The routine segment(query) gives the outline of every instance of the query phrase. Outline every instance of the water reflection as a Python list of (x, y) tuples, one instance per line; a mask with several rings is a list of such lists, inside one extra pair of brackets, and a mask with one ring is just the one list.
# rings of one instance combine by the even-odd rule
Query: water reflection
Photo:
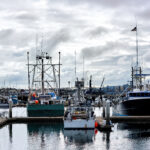
[(8, 125), (9, 135), (9, 140), (11, 144), (12, 142), (12, 124), (10, 124)]
[(106, 141), (106, 150), (109, 150), (110, 148), (110, 135), (111, 131), (106, 131), (101, 134), (103, 134), (102, 139), (105, 143)]
[(81, 145), (79, 144), (91, 143), (93, 142), (95, 134), (94, 135), (94, 130), (64, 130), (64, 134), (65, 142), (68, 143), (73, 143), (77, 144)]
[(149, 123), (145, 124), (126, 123), (119, 123), (118, 125), (118, 129), (123, 130), (129, 131), (126, 133), (128, 133), (127, 137), (133, 139), (133, 138), (135, 139), (142, 138), (146, 138), (150, 137), (150, 125)]
[(50, 132), (54, 132), (59, 133), (62, 129), (63, 131), (63, 123), (29, 123), (27, 124), (27, 128), (29, 135), (43, 134), (41, 133), (48, 134), (48, 136)]
[(39, 149), (45, 149), (50, 146), (49, 145), (48, 140), (49, 142), (51, 138), (57, 138), (57, 140), (52, 143), (53, 144), (55, 143), (56, 145), (56, 141), (58, 141), (59, 138), (61, 133), (63, 130), (63, 123), (31, 123), (27, 124), (28, 137), (28, 140), (29, 146), (31, 142), (34, 146), (35, 147), (39, 147)]

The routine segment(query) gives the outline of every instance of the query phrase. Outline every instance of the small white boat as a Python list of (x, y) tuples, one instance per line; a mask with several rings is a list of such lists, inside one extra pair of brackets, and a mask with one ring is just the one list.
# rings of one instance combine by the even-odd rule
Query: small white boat
[(75, 103), (68, 108), (65, 114), (64, 121), (64, 129), (94, 129), (95, 127), (95, 117), (94, 113), (93, 108), (91, 105), (87, 105), (86, 100), (85, 102), (84, 96), (82, 96), (80, 95), (80, 91), (81, 85), (83, 85), (82, 81), (77, 81), (76, 84), (77, 89), (78, 87), (77, 93), (77, 97), (75, 97)]
[(95, 127), (95, 119), (94, 112), (91, 107), (71, 107), (71, 108), (68, 113), (64, 121), (64, 128), (67, 129), (94, 129)]

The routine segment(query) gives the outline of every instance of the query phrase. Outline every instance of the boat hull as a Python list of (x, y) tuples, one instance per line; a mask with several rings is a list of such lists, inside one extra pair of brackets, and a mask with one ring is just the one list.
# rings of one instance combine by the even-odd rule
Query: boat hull
[(1, 108), (5, 108), (5, 109), (9, 108), (9, 104), (2, 104), (1, 102), (0, 107)]
[(95, 120), (93, 119), (88, 120), (84, 119), (77, 119), (75, 120), (64, 120), (64, 129), (94, 129), (95, 127)]
[(127, 100), (119, 103), (116, 107), (115, 109), (114, 107), (113, 115), (122, 116), (150, 116), (150, 99), (137, 99), (133, 100)]
[(39, 105), (32, 104), (28, 104), (27, 109), (27, 113), (29, 117), (53, 117), (64, 116), (64, 105), (62, 104), (44, 105), (37, 104)]

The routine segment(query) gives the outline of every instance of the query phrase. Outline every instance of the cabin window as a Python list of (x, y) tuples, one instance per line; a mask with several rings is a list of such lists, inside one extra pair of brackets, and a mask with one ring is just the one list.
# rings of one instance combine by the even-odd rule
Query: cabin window
[(130, 93), (129, 96), (132, 97), (133, 95), (133, 93)]
[(139, 93), (137, 93), (137, 97), (140, 97), (142, 95)]
[(143, 93), (141, 93), (141, 96), (144, 97), (146, 95)]

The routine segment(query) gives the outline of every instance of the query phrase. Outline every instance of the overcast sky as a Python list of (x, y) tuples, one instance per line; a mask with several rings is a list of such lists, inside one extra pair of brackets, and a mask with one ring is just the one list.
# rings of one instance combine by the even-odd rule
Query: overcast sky
[(31, 53), (31, 58), (35, 57), (36, 42), (36, 37), (38, 37), (38, 49), (40, 49), (41, 38), (43, 41), (43, 45), (42, 47), (43, 51), (47, 51), (54, 59), (57, 63), (59, 50), (61, 53), (61, 60), (62, 64), (61, 73), (61, 86), (68, 86), (68, 81), (71, 81), (72, 87), (75, 77), (74, 65), (75, 59), (75, 52), (76, 50), (77, 70), (77, 77), (82, 78), (83, 74), (83, 56), (84, 58), (84, 65), (86, 84), (91, 74), (93, 77), (93, 86), (99, 86), (105, 74), (105, 85), (118, 85), (125, 84), (130, 80), (131, 70), (131, 65), (135, 63), (136, 54), (135, 47), (135, 32), (130, 31), (135, 27), (137, 19), (138, 27), (139, 51), (139, 59), (145, 73), (150, 73), (150, 20), (150, 1), (146, 0), (68, 0), (7, 0), (3, 1), (1, 0), (0, 3), (0, 86), (14, 86), (27, 88), (27, 69), (26, 62), (27, 64), (26, 55), (27, 51)]

